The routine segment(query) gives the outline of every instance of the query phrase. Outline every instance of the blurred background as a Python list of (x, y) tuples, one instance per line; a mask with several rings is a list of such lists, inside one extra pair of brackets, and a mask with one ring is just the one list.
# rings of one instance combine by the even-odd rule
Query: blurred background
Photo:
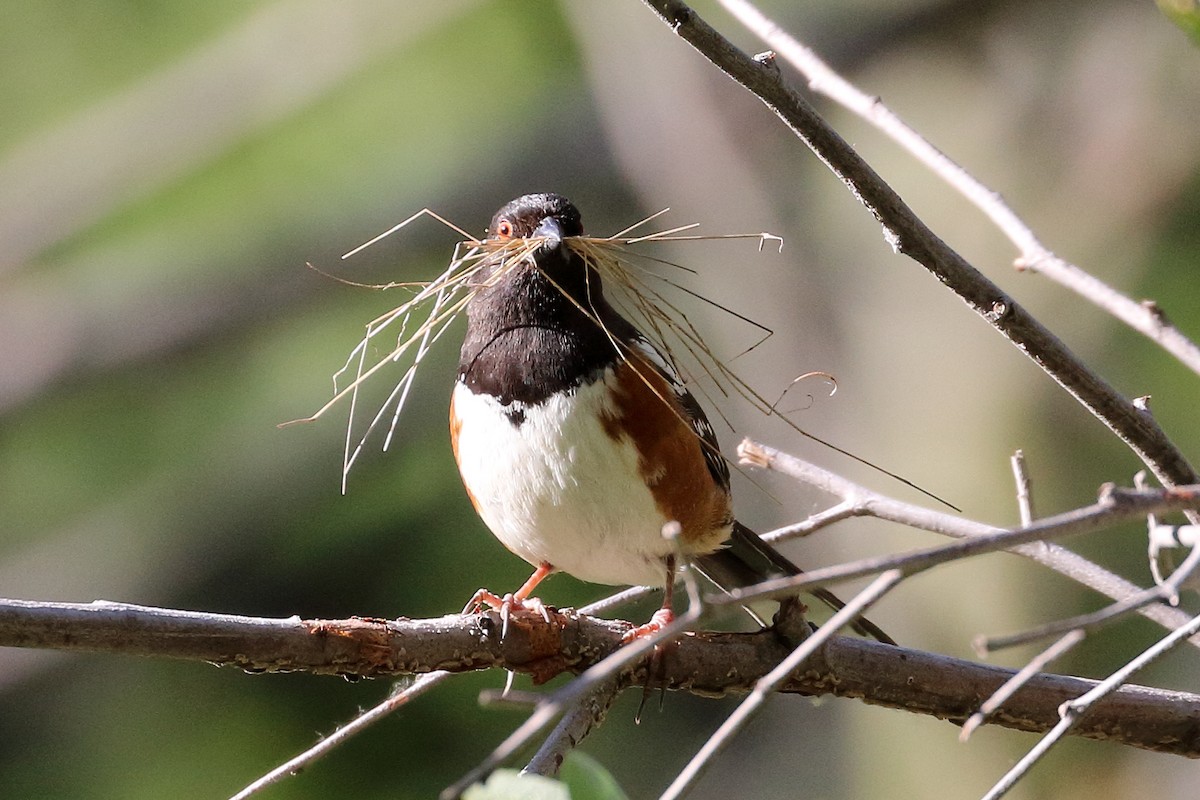
[[(590, 232), (605, 235), (669, 206), (663, 225), (699, 222), (707, 233), (772, 231), (787, 241), (780, 254), (747, 242), (697, 243), (655, 252), (698, 271), (671, 277), (775, 331), (773, 339), (732, 363), (764, 396), (776, 397), (796, 375), (819, 369), (837, 377), (837, 394), (807, 383), (787, 396), (798, 424), (957, 503), (971, 519), (1002, 525), (1018, 522), (1008, 456), (1025, 449), (1041, 515), (1089, 503), (1102, 481), (1129, 482), (1138, 465), (1131, 452), (918, 266), (890, 251), (873, 219), (764, 107), (706, 64), (639, 3), (449, 0), (406, 2), (48, 0), (7, 4), (0, 33), (0, 559), (0, 596), (57, 601), (108, 600), (264, 616), (433, 616), (456, 611), (478, 586), (512, 590), (528, 573), (478, 522), (458, 483), (444, 424), (460, 332), (452, 331), (423, 367), (389, 453), (376, 438), (339, 493), (345, 407), (308, 426), (275, 427), (316, 410), (331, 396), (331, 378), (370, 321), (406, 297), (337, 283), (304, 264), (359, 283), (429, 279), (441, 271), (458, 235), (424, 220), (345, 262), (338, 256), (426, 205), (478, 235), (498, 205), (526, 191), (556, 190), (577, 201)], [(1134, 297), (1155, 297), (1186, 333), (1199, 337), (1200, 52), (1150, 4), (1119, 2), (763, 2), (760, 6), (1012, 202), (1051, 248)], [(253, 677), (190, 662), (0, 650), (0, 796), (83, 798), (225, 797), (385, 696), (390, 685), (294, 675)], [(985, 728), (966, 746), (947, 723), (843, 701), (781, 697), (715, 765), (694, 797), (977, 797), (1034, 743), (1032, 736)], [(1138, 335), (1041, 277), (1013, 272), (1013, 248), (971, 207), (865, 124), (818, 100), (818, 107), (942, 237), (1018, 299), (1128, 396), (1151, 394), (1157, 419), (1194, 462), (1200, 455), (1195, 376)], [(477, 692), (504, 681), (495, 673), (459, 677), (264, 798), (428, 798), (471, 767), (523, 718), (519, 712), (478, 709)], [(903, 644), (969, 658), (974, 634), (1008, 632), (1101, 605), (1100, 598), (1039, 567), (1000, 554), (941, 569), (906, 584), (872, 614)], [(677, 695), (633, 725), (637, 697), (625, 697), (585, 745), (636, 798), (660, 792), (733, 705)], [(1112, 798), (1194, 796), (1195, 767), (1178, 758), (1068, 740), (1011, 797)], [(924, 497), (809, 442), (733, 400), (717, 404), (733, 425), (719, 430), (728, 454), (743, 434), (759, 438), (911, 502)], [(938, 543), (933, 536), (862, 519), (841, 524), (787, 550), (805, 566)], [(830, 500), (769, 475), (735, 486), (739, 516), (759, 530), (804, 517)], [(1109, 629), (1055, 668), (1103, 677), (1160, 634), (1135, 619)], [(1144, 530), (1135, 525), (1073, 541), (1071, 545), (1141, 583), (1147, 582)], [(757, 340), (756, 330), (681, 293), (675, 298), (719, 354), (732, 357)], [(1195, 691), (1198, 658), (1189, 650), (1142, 675), (1144, 683)], [(607, 590), (555, 576), (541, 595), (558, 606), (588, 602)], [(765, 49), (711, 2), (696, 8), (748, 52)], [(997, 654), (994, 664), (1022, 665), (1029, 650)], [(386, 395), (400, 370), (371, 386)]]

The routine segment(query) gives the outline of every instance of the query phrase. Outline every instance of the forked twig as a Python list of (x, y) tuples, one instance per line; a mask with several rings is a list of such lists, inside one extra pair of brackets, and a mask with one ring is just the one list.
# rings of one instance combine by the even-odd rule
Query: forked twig
[[(482, 762), (457, 782), (442, 792), (442, 800), (455, 800), (472, 785), (483, 780), (498, 766), (510, 757), (556, 717), (569, 709), (577, 709), (599, 693), (602, 698), (607, 686), (617, 687), (623, 680), (621, 675), (629, 665), (636, 663), (656, 648), (675, 639), (694, 625), (704, 613), (704, 604), (690, 567), (682, 569), (682, 578), (688, 599), (687, 611), (656, 631), (624, 645), (572, 681), (539, 702), (532, 715)], [(663, 534), (671, 543), (679, 563), (687, 564), (687, 556), (680, 548), (678, 522), (664, 525)], [(546, 757), (557, 751), (560, 745), (549, 744)], [(580, 721), (566, 723), (566, 731)]]
[(512, 756), (569, 707), (577, 705), (582, 699), (602, 685), (617, 678), (628, 667), (646, 656), (660, 644), (674, 639), (691, 628), (700, 618), (704, 610), (701, 597), (693, 579), (685, 577), (685, 584), (688, 588), (689, 604), (687, 610), (654, 634), (633, 641), (619, 648), (572, 681), (541, 700), (530, 717), (499, 745), (480, 763), (459, 780), (441, 793), (442, 800), (456, 800), (472, 785), (483, 780), (501, 764)]
[(798, 590), (870, 576), (895, 568), (909, 575), (944, 564), (978, 555), (1010, 549), (1025, 545), (1102, 529), (1115, 520), (1144, 513), (1146, 507), (1158, 504), (1177, 508), (1182, 501), (1189, 507), (1200, 508), (1200, 485), (1193, 487), (1177, 487), (1174, 491), (1185, 490), (1186, 500), (1182, 498), (1128, 494), (1117, 504), (1105, 497), (1091, 506), (1045, 518), (1030, 526), (1007, 530), (910, 553), (872, 557), (807, 572), (800, 575), (771, 579), (751, 588), (730, 590), (726, 595), (708, 598), (713, 605), (742, 604), (756, 599), (784, 597)]
[(1021, 633), (1000, 637), (981, 638), (977, 643), (977, 649), (989, 652), (1026, 643), (1073, 630), (1093, 631), (1110, 624), (1128, 613), (1153, 603), (1178, 604), (1180, 588), (1200, 566), (1200, 548), (1193, 548), (1189, 555), (1172, 574), (1160, 582), (1125, 599), (1093, 612), (1062, 620), (1058, 620)]

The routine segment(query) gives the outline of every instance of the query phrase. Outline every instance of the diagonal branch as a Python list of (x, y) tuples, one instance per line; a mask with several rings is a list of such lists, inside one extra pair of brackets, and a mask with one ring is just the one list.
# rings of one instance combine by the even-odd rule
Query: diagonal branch
[(395, 693), (371, 709), (359, 715), (303, 752), (279, 765), (232, 796), (228, 800), (245, 800), (290, 776), (297, 774), (324, 756), (329, 754), (355, 736), (381, 721), (446, 679), (451, 673), (439, 670), (423, 674), (409, 686)]
[(897, 585), (904, 577), (899, 571), (891, 571), (880, 576), (869, 586), (848, 602), (820, 629), (808, 637), (773, 669), (756, 683), (750, 693), (695, 755), (662, 795), (662, 800), (675, 800), (683, 796), (693, 787), (703, 771), (717, 754), (724, 749), (761, 709), (768, 696), (778, 691), (795, 671), (807, 664), (813, 654), (841, 628), (850, 624), (874, 603)]
[(1139, 655), (1104, 681), (1098, 684), (1082, 696), (1064, 703), (1060, 711), (1061, 718), (1057, 725), (986, 794), (984, 800), (997, 800), (1009, 791), (1049, 749), (1071, 731), (1099, 701), (1125, 683), (1135, 674), (1183, 642), (1189, 637), (1200, 632), (1200, 616), (1194, 618), (1186, 625), (1172, 632)]
[(982, 211), (1021, 253), (1015, 264), (1018, 269), (1039, 273), (1070, 289), (1157, 343), (1194, 372), (1200, 374), (1200, 348), (1168, 320), (1157, 304), (1151, 301), (1135, 301), (1074, 264), (1062, 259), (1041, 242), (1028, 225), (1009, 207), (1000, 194), (989, 188), (934, 146), (893, 112), (877, 97), (867, 95), (828, 66), (820, 57), (765, 16), (746, 0), (720, 0), (723, 7), (807, 78), (809, 89), (832, 99), (871, 124), (905, 149)]
[(565, 713), (557, 726), (524, 768), (523, 772), (553, 777), (557, 775), (566, 757), (591, 731), (602, 723), (613, 701), (624, 687), (618, 675), (603, 681), (578, 701), (576, 705)]
[(716, 66), (763, 101), (839, 178), (884, 227), (884, 238), (895, 250), (916, 260), (1031, 359), (1124, 441), (1165, 485), (1200, 483), (1200, 476), (1150, 415), (1138, 408), (1092, 371), (1045, 327), (932, 232), (863, 159), (834, 131), (781, 75), (777, 66), (769, 60), (756, 60), (736, 48), (680, 0), (643, 0), (675, 33)]

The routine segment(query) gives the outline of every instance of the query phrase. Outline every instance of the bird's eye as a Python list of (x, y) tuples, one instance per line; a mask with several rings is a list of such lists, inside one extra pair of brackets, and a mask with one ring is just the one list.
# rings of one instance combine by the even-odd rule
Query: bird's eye
[(497, 224), (496, 230), (499, 237), (503, 239), (508, 239), (512, 237), (514, 232), (513, 226), (511, 221), (507, 219), (501, 219)]

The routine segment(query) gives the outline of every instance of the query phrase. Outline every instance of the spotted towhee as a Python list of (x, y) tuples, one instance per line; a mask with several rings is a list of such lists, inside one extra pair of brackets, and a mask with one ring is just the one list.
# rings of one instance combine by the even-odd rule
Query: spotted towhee
[[(467, 310), (468, 324), (449, 414), (454, 455), (471, 502), (488, 527), (508, 549), (536, 567), (533, 576), (506, 602), (524, 604), (540, 581), (555, 570), (601, 584), (667, 585), (665, 606), (644, 629), (656, 628), (670, 618), (670, 588), (675, 580), (674, 546), (662, 536), (665, 523), (679, 523), (679, 545), (700, 571), (726, 590), (801, 571), (733, 517), (728, 469), (703, 410), (653, 345), (605, 300), (600, 275), (566, 244), (566, 238), (584, 234), (579, 211), (564, 196), (532, 193), (505, 204), (493, 217), (487, 236), (495, 241), (534, 237), (542, 242), (522, 263), (500, 270), (500, 258), (484, 268)], [(873, 624), (860, 619), (859, 630), (887, 642), (891, 640)], [(829, 592), (818, 590), (813, 594), (837, 609), (843, 604)], [(495, 605), (502, 600), (482, 590), (475, 600)]]

